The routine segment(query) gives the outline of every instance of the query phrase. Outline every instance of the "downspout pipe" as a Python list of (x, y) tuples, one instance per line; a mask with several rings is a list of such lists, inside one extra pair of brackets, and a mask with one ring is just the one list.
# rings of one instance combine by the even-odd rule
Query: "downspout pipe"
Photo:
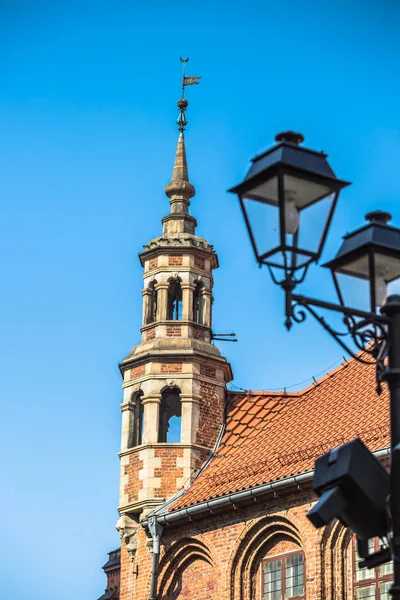
[(163, 524), (162, 526), (153, 514), (147, 521), (149, 530), (153, 540), (152, 557), (151, 582), (150, 585), (150, 600), (157, 600), (157, 581), (158, 569), (160, 553), (160, 542), (163, 529)]
[[(294, 485), (298, 486), (312, 480), (314, 475), (314, 469), (301, 474), (251, 488), (195, 504), (191, 506), (161, 515), (152, 516), (146, 521), (141, 522), (143, 527), (150, 527), (150, 519), (156, 518), (158, 523), (162, 526), (176, 522), (183, 519), (184, 520), (203, 513), (212, 513), (214, 509), (219, 509), (231, 506), (243, 501), (254, 500), (261, 496), (275, 492)], [(390, 448), (384, 448), (373, 452), (373, 455), (379, 459), (390, 455)]]

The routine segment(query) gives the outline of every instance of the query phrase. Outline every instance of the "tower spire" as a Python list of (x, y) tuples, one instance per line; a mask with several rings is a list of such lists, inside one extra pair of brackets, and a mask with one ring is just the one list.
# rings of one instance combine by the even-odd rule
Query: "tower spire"
[(186, 110), (188, 106), (188, 102), (184, 97), (184, 90), (187, 85), (198, 84), (200, 77), (186, 77), (186, 64), (190, 58), (184, 59), (180, 58), (183, 64), (182, 87), (182, 97), (178, 100), (177, 104), (179, 111), (177, 122), (179, 133), (178, 143), (175, 158), (171, 181), (165, 188), (165, 193), (170, 199), (170, 212), (168, 216), (163, 218), (164, 233), (178, 233), (179, 231), (187, 233), (194, 233), (196, 222), (194, 218), (189, 215), (189, 210), (190, 200), (195, 194), (195, 188), (189, 181), (184, 134), (187, 123)]

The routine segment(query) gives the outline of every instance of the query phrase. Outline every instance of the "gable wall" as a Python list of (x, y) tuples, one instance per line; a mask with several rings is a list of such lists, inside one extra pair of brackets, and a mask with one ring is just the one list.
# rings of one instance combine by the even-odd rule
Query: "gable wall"
[[(301, 548), (305, 554), (306, 588), (306, 600), (349, 600), (352, 596), (352, 564), (350, 546), (351, 534), (338, 523), (326, 530), (316, 530), (305, 517), (315, 499), (310, 489), (294, 491), (287, 496), (268, 497), (266, 501), (208, 516), (200, 520), (187, 521), (164, 527), (158, 581), (158, 600), (246, 600), (261, 599), (260, 568), (262, 559), (274, 555), (278, 552)], [(150, 587), (151, 555), (146, 544), (146, 536), (141, 531), (139, 546), (133, 567), (139, 566), (139, 576), (129, 583), (129, 577), (121, 584), (121, 600), (148, 600)]]

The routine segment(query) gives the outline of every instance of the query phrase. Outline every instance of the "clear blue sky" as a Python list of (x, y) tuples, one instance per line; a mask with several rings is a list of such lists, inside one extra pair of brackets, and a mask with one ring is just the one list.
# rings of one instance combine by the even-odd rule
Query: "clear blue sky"
[[(336, 174), (354, 183), (342, 195), (324, 257), (335, 254), (342, 234), (359, 225), (367, 211), (379, 207), (393, 212), (395, 224), (400, 225), (399, 5), (395, 0), (261, 1), (115, 2), (3, 0), (0, 5), (0, 144), (1, 360), (0, 364), (2, 484), (0, 498), (1, 596), (10, 600), (96, 600), (106, 585), (100, 566), (119, 541), (113, 525), (117, 521), (120, 378), (117, 364), (138, 341), (141, 315), (141, 271), (137, 256), (143, 244), (160, 233), (160, 220), (169, 208), (162, 189), (170, 177), (177, 138), (175, 122), (181, 71), (179, 56), (190, 56), (188, 75), (202, 75), (201, 85), (189, 89), (187, 144), (190, 176), (198, 191), (191, 208), (199, 222), (198, 233), (215, 244), (221, 266), (215, 275), (214, 329), (236, 332), (240, 343), (220, 345), (233, 367), (237, 387), (274, 389), (304, 381), (340, 360), (343, 353), (313, 322), (297, 325), (289, 335), (283, 328), (283, 296), (254, 261), (235, 198), (225, 190), (241, 180), (252, 156), (270, 145), (276, 132), (289, 128), (302, 131), (309, 146), (327, 151)], [(330, 298), (329, 282), (321, 272), (311, 275), (304, 291)]]

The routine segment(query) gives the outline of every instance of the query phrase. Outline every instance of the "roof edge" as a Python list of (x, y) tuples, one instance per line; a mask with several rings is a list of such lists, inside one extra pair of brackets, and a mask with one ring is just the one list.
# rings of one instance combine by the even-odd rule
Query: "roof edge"
[[(216, 509), (234, 505), (237, 503), (251, 499), (255, 499), (260, 496), (266, 495), (279, 489), (285, 488), (312, 480), (314, 474), (314, 470), (310, 470), (296, 475), (239, 491), (208, 500), (203, 501), (193, 505), (179, 509), (171, 513), (167, 513), (162, 515), (155, 515), (158, 523), (162, 525), (171, 524), (204, 513), (209, 513)], [(374, 456), (379, 459), (390, 455), (390, 451), (389, 446), (372, 452)], [(144, 528), (148, 528), (148, 522), (145, 520), (140, 523)]]

